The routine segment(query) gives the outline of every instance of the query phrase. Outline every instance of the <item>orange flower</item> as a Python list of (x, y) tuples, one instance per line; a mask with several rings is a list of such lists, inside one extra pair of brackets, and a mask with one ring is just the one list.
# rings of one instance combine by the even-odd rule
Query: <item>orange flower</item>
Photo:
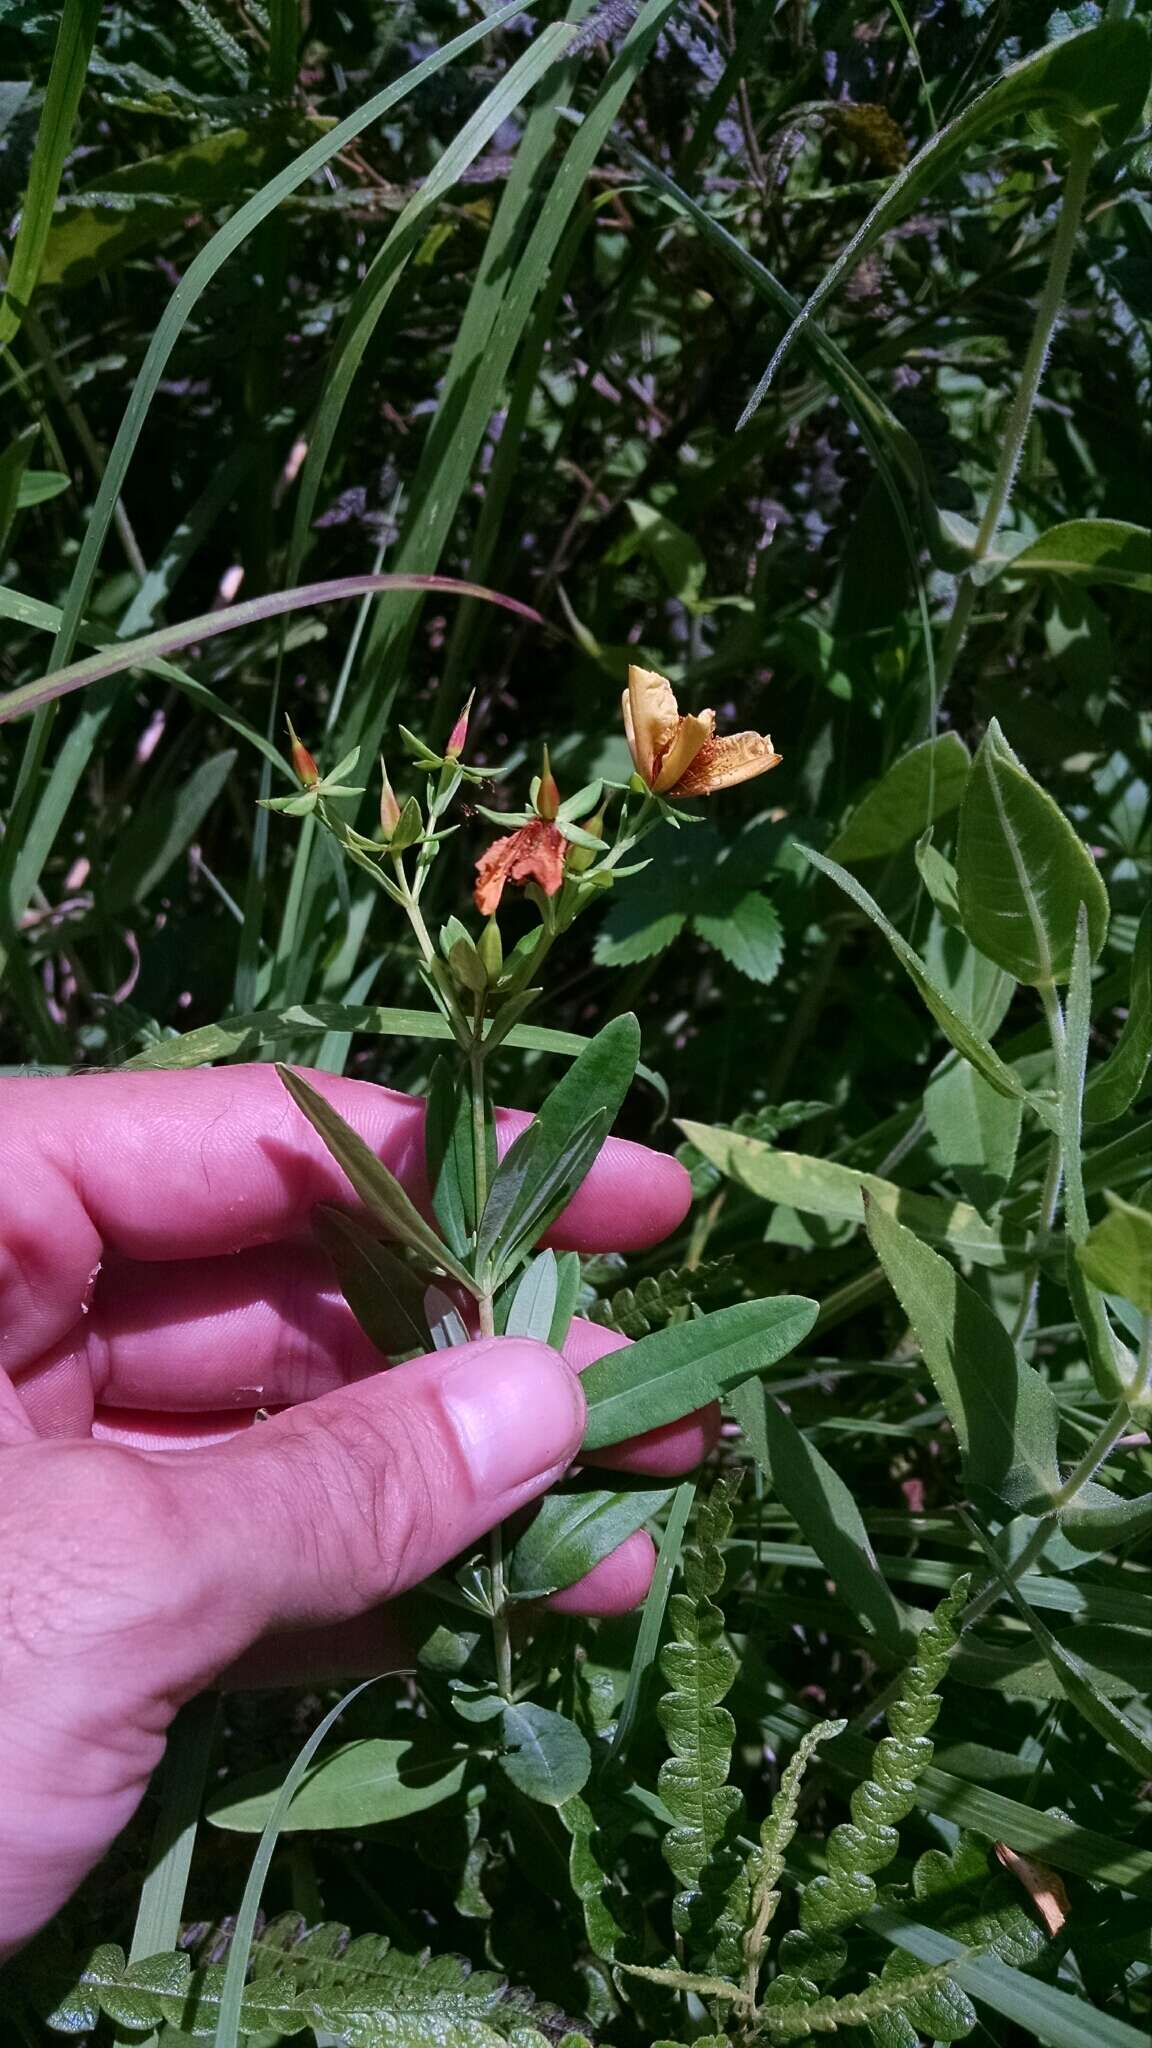
[(534, 818), (511, 834), (498, 839), (478, 860), (474, 898), (477, 909), (486, 916), (495, 915), (506, 884), (538, 883), (546, 896), (556, 895), (563, 883), (567, 843), (555, 824), (542, 818)]
[(656, 793), (680, 797), (701, 796), (744, 782), (776, 766), (782, 757), (774, 752), (770, 737), (748, 732), (715, 738), (715, 713), (710, 709), (697, 714), (681, 714), (671, 684), (661, 675), (631, 665), (622, 704), (627, 740), (638, 775)]

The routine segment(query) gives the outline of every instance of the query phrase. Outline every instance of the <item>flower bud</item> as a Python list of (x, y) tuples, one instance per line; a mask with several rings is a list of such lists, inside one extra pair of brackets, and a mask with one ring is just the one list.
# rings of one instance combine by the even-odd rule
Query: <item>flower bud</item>
[(503, 950), (501, 936), (496, 920), (493, 916), (487, 921), (477, 944), (477, 949), (490, 986), (498, 979), (503, 967)]
[(385, 840), (391, 840), (401, 816), (401, 807), (391, 787), (383, 757), (380, 758), (382, 785), (379, 811), (381, 827)]
[(535, 804), (537, 815), (542, 819), (550, 822), (556, 818), (560, 804), (560, 793), (551, 769), (548, 750), (546, 745), (543, 750), (542, 768), (536, 793)]
[(474, 689), (470, 694), (465, 705), (456, 720), (445, 748), (445, 758), (454, 761), (459, 758), (466, 743), (470, 713), (475, 694)]
[(303, 788), (308, 789), (314, 788), (320, 779), (318, 765), (312, 753), (304, 745), (297, 734), (289, 718), (287, 724), (291, 742), (290, 753), (293, 768)]
[[(585, 873), (597, 857), (591, 848), (578, 844), (572, 844), (569, 848), (566, 860), (566, 867), (571, 874)], [(599, 840), (603, 838), (605, 819), (605, 811), (603, 807), (592, 816), (582, 821), (581, 830), (590, 836)]]

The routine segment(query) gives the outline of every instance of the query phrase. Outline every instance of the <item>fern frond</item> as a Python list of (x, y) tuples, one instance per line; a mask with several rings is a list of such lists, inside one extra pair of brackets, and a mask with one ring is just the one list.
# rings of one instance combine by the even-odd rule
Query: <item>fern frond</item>
[(934, 1746), (928, 1736), (941, 1705), (936, 1693), (956, 1637), (955, 1620), (967, 1600), (968, 1578), (959, 1578), (923, 1628), (912, 1663), (887, 1717), (892, 1733), (876, 1746), (871, 1777), (853, 1791), (850, 1803), (853, 1821), (834, 1828), (827, 1844), (828, 1872), (805, 1886), (800, 1905), (800, 1928), (808, 1933), (835, 1932), (868, 1911), (877, 1899), (873, 1873), (890, 1863), (899, 1847), (897, 1824), (914, 1805), (916, 1782), (931, 1760)]
[(744, 1939), (748, 1991), (753, 1998), (767, 1930), (780, 1899), (779, 1881), (785, 1866), (786, 1851), (794, 1835), (800, 1793), (807, 1766), (820, 1743), (841, 1734), (848, 1723), (842, 1719), (820, 1723), (806, 1733), (784, 1771), (769, 1812), (761, 1826), (759, 1847), (749, 1858), (747, 1872), (751, 1895), (751, 1921)]
[(677, 1312), (724, 1292), (732, 1292), (737, 1285), (732, 1255), (691, 1267), (669, 1268), (654, 1276), (644, 1276), (634, 1288), (624, 1287), (614, 1291), (609, 1298), (596, 1301), (588, 1311), (591, 1320), (635, 1341), (668, 1323)]
[(706, 1972), (736, 1974), (741, 1967), (748, 1884), (736, 1839), (742, 1796), (728, 1781), (735, 1730), (733, 1719), (721, 1703), (733, 1684), (739, 1666), (725, 1635), (724, 1615), (711, 1596), (721, 1590), (725, 1568), (723, 1547), (732, 1522), (731, 1495), (723, 1482), (698, 1507), (695, 1540), (682, 1555), (685, 1590), (670, 1599), (671, 1637), (660, 1658), (661, 1669), (670, 1688), (657, 1710), (673, 1754), (661, 1768), (657, 1785), (675, 1820), (662, 1842), (663, 1854), (682, 1888), (673, 1901), (673, 1926), (686, 1943), (687, 1960)]
[[(392, 1949), (385, 1936), (350, 1937), (347, 1929), (334, 1923), (306, 1931), (298, 1915), (288, 1914), (267, 1928), (256, 1948), (240, 2016), (241, 2032), (294, 2035), (306, 2028), (337, 2034), (351, 2044), (392, 2044), (400, 2048), (503, 2048), (511, 2039), (518, 2048), (548, 2048), (548, 2037), (533, 2024), (532, 2001), (521, 1998), (494, 1972), (473, 1972), (464, 1958), (411, 1956)], [(102, 2014), (118, 2025), (137, 2030), (153, 2029), (163, 2021), (188, 2036), (211, 2038), (216, 2030), (225, 1971), (221, 1960), (195, 1967), (186, 1953), (163, 1954), (129, 1963), (118, 1946), (104, 1945), (92, 1953), (73, 1991), (45, 2018), (48, 2028), (60, 2033), (92, 2032)]]
[(770, 1999), (759, 2009), (754, 2039), (791, 2040), (813, 2033), (830, 2033), (849, 2026), (870, 2026), (893, 2013), (909, 2014), (923, 2010), (931, 2018), (915, 2020), (914, 2025), (941, 2040), (954, 2040), (973, 2026), (977, 2017), (966, 1996), (951, 1979), (957, 1963), (953, 1961), (907, 1975), (885, 1973), (862, 1992), (776, 2005)]

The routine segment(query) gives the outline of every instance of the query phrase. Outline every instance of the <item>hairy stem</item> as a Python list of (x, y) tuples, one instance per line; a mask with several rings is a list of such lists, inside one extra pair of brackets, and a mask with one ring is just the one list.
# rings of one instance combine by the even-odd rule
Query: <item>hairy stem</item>
[[(1074, 133), (1049, 267), (1018, 385), (1004, 429), (1000, 455), (973, 548), (972, 569), (981, 563), (990, 552), (1012, 491), (1055, 328), (1066, 291), (1072, 256), (1080, 225), (1096, 140), (1095, 130), (1087, 126)], [(953, 612), (945, 632), (938, 664), (938, 691), (942, 694), (964, 641), (975, 603), (977, 589), (970, 568), (961, 577)]]

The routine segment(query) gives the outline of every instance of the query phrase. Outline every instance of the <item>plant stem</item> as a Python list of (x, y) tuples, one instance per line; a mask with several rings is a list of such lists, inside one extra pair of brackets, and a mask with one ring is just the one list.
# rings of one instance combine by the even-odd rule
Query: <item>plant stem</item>
[(1095, 130), (1087, 126), (1075, 131), (1050, 261), (1019, 383), (1005, 425), (999, 460), (973, 547), (971, 567), (961, 577), (954, 608), (943, 638), (938, 665), (938, 694), (943, 693), (966, 635), (978, 590), (971, 572), (988, 556), (1011, 494), (1056, 324), (1066, 292), (1072, 256), (1080, 224), (1096, 142)]
[(1036, 1309), (1041, 1271), (1040, 1252), (1051, 1231), (1055, 1218), (1063, 1175), (1063, 1149), (1059, 1137), (1054, 1133), (1050, 1141), (1048, 1160), (1037, 1220), (1037, 1252), (1029, 1269), (1025, 1291), (1011, 1334), (1013, 1343), (1019, 1345), (1028, 1335)]
[[(483, 1002), (478, 999), (468, 1057), (475, 1207), (478, 1227), (488, 1195), (486, 1098), (484, 1077)], [(513, 1661), (507, 1597), (503, 1533), (499, 1524), (488, 1533), (488, 1558), (491, 1586), (493, 1647), (498, 1686), (503, 1698), (511, 1703), (513, 1695)], [(487, 1286), (477, 1301), (479, 1328), (482, 1338), (495, 1335), (493, 1297)]]
[(1080, 1461), (1067, 1478), (1055, 1498), (1055, 1507), (1067, 1506), (1083, 1486), (1090, 1481), (1128, 1427), (1130, 1417), (1129, 1404), (1126, 1400), (1118, 1403)]

